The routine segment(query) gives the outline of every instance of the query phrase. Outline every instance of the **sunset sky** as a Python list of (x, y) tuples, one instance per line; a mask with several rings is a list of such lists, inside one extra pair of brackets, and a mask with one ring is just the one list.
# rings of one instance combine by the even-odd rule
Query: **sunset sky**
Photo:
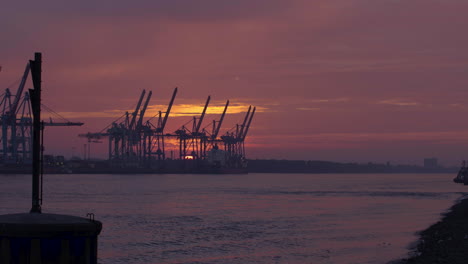
[[(167, 132), (171, 132), (190, 120), (203, 106), (208, 95), (213, 99), (205, 124), (218, 117), (227, 99), (232, 103), (222, 133), (242, 120), (249, 105), (257, 106), (257, 112), (247, 139), (247, 158), (265, 158), (344, 161), (349, 162), (385, 162), (421, 165), (424, 157), (437, 157), (444, 165), (456, 165), (468, 157), (468, 36), (468, 0), (225, 0), (55, 1), (6, 1), (0, 9), (0, 94), (9, 86), (14, 94), (26, 63), (38, 51), (43, 53), (43, 103), (71, 121), (85, 121), (84, 127), (46, 128), (46, 152), (54, 154), (81, 155), (85, 139), (76, 137), (79, 133), (98, 132), (135, 105), (143, 89), (153, 92), (148, 118), (165, 108), (175, 87), (180, 87), (173, 111), (179, 115), (169, 120)], [(107, 143), (92, 144), (92, 157), (106, 157)]]

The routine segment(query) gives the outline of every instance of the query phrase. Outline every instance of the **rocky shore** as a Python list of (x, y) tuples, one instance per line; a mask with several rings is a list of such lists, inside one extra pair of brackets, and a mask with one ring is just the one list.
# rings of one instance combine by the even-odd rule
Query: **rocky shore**
[(449, 264), (468, 263), (468, 196), (466, 196), (457, 203), (444, 216), (440, 221), (420, 233), (420, 239), (411, 257), (395, 262), (391, 262), (394, 264), (420, 264), (443, 263)]

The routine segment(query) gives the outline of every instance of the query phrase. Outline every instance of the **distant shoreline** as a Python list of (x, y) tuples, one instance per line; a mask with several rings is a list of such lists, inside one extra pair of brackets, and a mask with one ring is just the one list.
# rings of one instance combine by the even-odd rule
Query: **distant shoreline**
[[(111, 167), (110, 163), (106, 160), (64, 160), (59, 166), (46, 164), (45, 169), (45, 174), (111, 174), (115, 173), (120, 174), (182, 174), (186, 173), (221, 174), (267, 173), (296, 173), (319, 174), (329, 173), (340, 174), (349, 174), (358, 173), (362, 174), (375, 173), (451, 173), (455, 176), (459, 169), (458, 167), (446, 167), (438, 166), (428, 167), (413, 165), (397, 165), (373, 163), (371, 162), (362, 164), (358, 163), (341, 163), (329, 161), (282, 160), (268, 159), (252, 159), (247, 161), (247, 167), (242, 169), (228, 168), (206, 168), (202, 169), (192, 168), (185, 168), (173, 162), (168, 162), (167, 166), (156, 168), (128, 167), (118, 168)], [(31, 173), (31, 167), (19, 164), (13, 165), (0, 166), (0, 174), (18, 174)]]
[(365, 164), (353, 163), (342, 163), (327, 161), (315, 161), (293, 160), (255, 160), (248, 160), (248, 171), (252, 173), (456, 173), (460, 169), (456, 167), (443, 167), (441, 166), (427, 167), (412, 165), (397, 165), (373, 163), (371, 162)]

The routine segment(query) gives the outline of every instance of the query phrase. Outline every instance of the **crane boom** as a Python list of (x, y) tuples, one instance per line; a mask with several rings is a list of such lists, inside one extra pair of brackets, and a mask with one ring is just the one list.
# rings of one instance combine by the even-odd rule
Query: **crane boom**
[(250, 114), (252, 106), (249, 106), (249, 108), (240, 129), (236, 136), (239, 138), (241, 138), (243, 134), (244, 129), (245, 127)]
[(167, 121), (172, 107), (178, 90), (177, 86), (174, 90), (172, 97), (169, 104), (163, 120), (160, 128), (157, 129), (161, 132), (163, 132)]
[(150, 99), (152, 95), (152, 91), (151, 90), (148, 94), (147, 98), (143, 107), (141, 111), (140, 112), (140, 116), (137, 124), (137, 128), (140, 128), (142, 125), (143, 118), (149, 103)]
[(18, 105), (24, 89), (26, 81), (30, 71), (30, 66), (29, 61), (26, 65), (24, 73), (19, 86), (13, 103), (11, 107), (10, 112), (11, 115), (15, 115), (17, 110)]
[(77, 135), (80, 137), (84, 137), (90, 139), (101, 139), (101, 137), (108, 136), (109, 136), (109, 133), (93, 133), (89, 132), (85, 134), (81, 134)]
[(208, 106), (210, 101), (210, 96), (208, 96), (207, 100), (202, 113), (197, 124), (196, 128), (194, 132), (197, 133), (198, 133), (202, 123)]
[(81, 122), (55, 122), (49, 121), (51, 122), (43, 122), (43, 125), (46, 126), (81, 126), (85, 123)]
[(5, 94), (2, 99), (0, 103), (0, 106), (2, 106), (2, 110), (1, 114), (4, 115), (4, 114), (8, 114), (9, 109), (11, 109), (11, 102), (10, 97), (11, 99), (11, 93), (9, 89), (10, 88), (6, 88)]
[(248, 123), (246, 127), (243, 135), (242, 136), (242, 140), (245, 140), (247, 133), (249, 129), (254, 115), (256, 110), (256, 107), (254, 107), (249, 119)]
[(139, 110), (145, 94), (146, 92), (147, 91), (143, 90), (140, 97), (137, 105), (134, 112), (132, 114), (132, 118), (130, 124), (129, 123), (129, 128), (132, 129), (135, 124), (137, 113), (138, 115)]
[(218, 135), (221, 127), (227, 110), (229, 105), (229, 100), (227, 100), (224, 110), (222, 114), (218, 123), (218, 125), (215, 130), (215, 131), (212, 136), (213, 140), (214, 138), (215, 140)]

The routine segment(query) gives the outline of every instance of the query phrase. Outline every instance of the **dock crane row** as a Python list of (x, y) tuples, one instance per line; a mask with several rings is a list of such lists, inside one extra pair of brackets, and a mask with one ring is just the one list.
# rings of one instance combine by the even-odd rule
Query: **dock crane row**
[[(0, 145), (0, 165), (19, 165), (24, 164), (28, 165), (32, 164), (32, 118), (30, 94), (24, 89), (31, 69), (29, 61), (26, 66), (15, 95), (11, 94), (10, 87), (6, 88), (4, 93), (0, 97), (0, 124), (1, 128)], [(80, 126), (85, 123), (79, 122), (71, 122), (62, 117), (49, 108), (44, 105), (44, 108), (63, 119), (64, 122), (56, 122), (52, 120), (42, 122), (44, 130), (44, 126)]]
[[(89, 132), (78, 136), (88, 139), (87, 150), (85, 145), (85, 152), (90, 159), (90, 143), (101, 143), (104, 138), (108, 138), (108, 172), (116, 171), (149, 172), (173, 172), (240, 173), (246, 171), (245, 140), (255, 112), (255, 107), (250, 106), (241, 124), (237, 124), (224, 134), (220, 133), (229, 105), (229, 99), (225, 104), (224, 109), (218, 120), (214, 120), (203, 126), (211, 99), (209, 95), (200, 114), (196, 116), (173, 132), (167, 132), (166, 126), (179, 88), (175, 88), (165, 111), (160, 111), (154, 116), (149, 119), (145, 117), (152, 95), (151, 91), (143, 90), (133, 111), (124, 113), (121, 117), (99, 132)], [(20, 79), (14, 84), (19, 83), (16, 93), (11, 93), (11, 84), (0, 97), (0, 124), (1, 128), (0, 143), (0, 167), (21, 166), (26, 167), (32, 164), (32, 133), (33, 120), (30, 94), (25, 87), (32, 68), (28, 62)], [(82, 126), (83, 122), (70, 122), (51, 109), (42, 104), (44, 110), (48, 111), (63, 120), (59, 122), (51, 119), (42, 122), (42, 129), (48, 126)]]
[[(172, 133), (164, 131), (179, 88), (175, 88), (165, 112), (159, 111), (157, 115), (144, 121), (147, 108), (152, 95), (151, 90), (148, 94), (143, 90), (133, 112), (127, 112), (110, 125), (99, 132), (92, 132), (78, 135), (85, 138), (90, 142), (104, 138), (108, 138), (108, 156), (110, 167), (117, 170), (132, 169), (138, 169), (151, 172), (229, 172), (238, 173), (244, 171), (246, 167), (245, 154), (245, 140), (255, 112), (255, 107), (250, 106), (242, 124), (237, 124), (234, 131), (228, 131), (225, 135), (219, 136), (220, 132), (229, 104), (229, 99), (226, 103), (219, 120), (214, 120), (203, 129), (202, 125), (211, 99), (209, 95), (199, 116), (194, 118)], [(172, 146), (172, 150), (168, 150), (168, 145)]]

